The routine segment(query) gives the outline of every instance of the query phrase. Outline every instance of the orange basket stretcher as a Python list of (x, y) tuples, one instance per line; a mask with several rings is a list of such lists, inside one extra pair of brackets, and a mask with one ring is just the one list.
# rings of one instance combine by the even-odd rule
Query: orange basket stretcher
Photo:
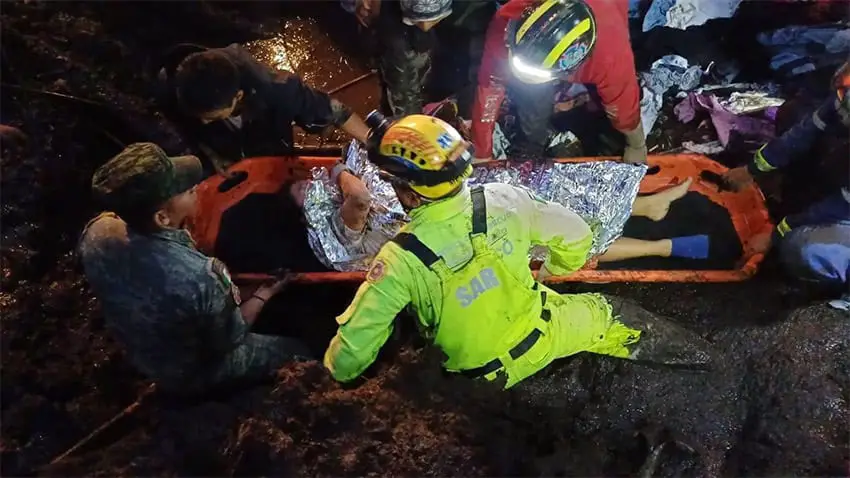
[[(754, 275), (763, 259), (763, 254), (753, 252), (749, 244), (755, 236), (770, 231), (773, 227), (766, 208), (763, 194), (754, 183), (738, 192), (723, 190), (715, 183), (704, 179), (705, 173), (720, 175), (729, 169), (702, 155), (690, 154), (673, 154), (669, 155), (649, 155), (648, 162), (650, 167), (658, 166), (658, 172), (644, 176), (639, 189), (641, 194), (656, 192), (679, 183), (687, 177), (695, 178), (689, 190), (700, 193), (727, 210), (744, 251), (733, 270), (607, 270), (583, 269), (566, 276), (551, 276), (545, 279), (546, 284), (574, 282), (599, 283), (626, 282), (734, 282), (746, 280)], [(339, 158), (302, 156), (298, 157), (262, 157), (245, 159), (227, 169), (237, 179), (229, 179), (219, 175), (208, 178), (198, 186), (198, 212), (189, 222), (189, 228), (200, 250), (209, 255), (214, 251), (222, 216), (227, 210), (253, 193), (270, 194), (278, 192), (284, 183), (292, 179), (311, 178), (310, 170), (315, 167), (332, 167)], [(331, 272), (296, 273), (291, 280), (301, 283), (362, 282), (365, 278), (365, 272)], [(264, 273), (239, 273), (232, 277), (237, 284), (247, 285), (272, 279), (271, 275)], [(560, 159), (555, 162), (582, 162), (612, 160), (617, 158), (605, 157)], [(474, 167), (499, 167), (502, 162), (492, 161)], [(540, 264), (531, 264), (534, 269)]]

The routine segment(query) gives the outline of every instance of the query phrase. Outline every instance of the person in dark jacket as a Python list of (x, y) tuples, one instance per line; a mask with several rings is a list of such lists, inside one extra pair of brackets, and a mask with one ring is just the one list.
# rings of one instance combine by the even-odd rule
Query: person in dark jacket
[(472, 104), (475, 82), (483, 51), (486, 29), (499, 3), (493, 0), (400, 0), (396, 1), (364, 0), (343, 1), (343, 7), (353, 12), (362, 26), (373, 27), (379, 41), (379, 65), (385, 89), (385, 99), (391, 116), (403, 116), (420, 113), (425, 102), (424, 95), (426, 88), (440, 70), (461, 67), (457, 75), (446, 75), (458, 78), (445, 86), (450, 90), (439, 93), (458, 92), (458, 103), (463, 114), (467, 116)]
[[(819, 283), (843, 286), (845, 293), (845, 301), (850, 308), (850, 180), (844, 178), (844, 186), (805, 208), (801, 212), (784, 217), (771, 234), (763, 236), (756, 242), (755, 249), (765, 251), (772, 246), (778, 247), (781, 262), (791, 274), (798, 278)], [(850, 61), (834, 77), (835, 94), (831, 95), (818, 109), (807, 115), (781, 136), (761, 147), (747, 165), (730, 170), (725, 176), (725, 181), (734, 189), (738, 189), (752, 182), (754, 178), (782, 169), (796, 161), (815, 160), (807, 154), (817, 141), (827, 134), (847, 136), (850, 125)]]
[(296, 75), (274, 70), (258, 62), (252, 55), (236, 43), (225, 48), (207, 49), (200, 47), (180, 49), (168, 59), (160, 73), (160, 99), (167, 113), (176, 119), (194, 145), (220, 169), (245, 157), (286, 155), (293, 154), (293, 123), (312, 133), (318, 133), (331, 126), (338, 127), (359, 141), (365, 141), (368, 129), (360, 117), (343, 104), (325, 94), (309, 87)]

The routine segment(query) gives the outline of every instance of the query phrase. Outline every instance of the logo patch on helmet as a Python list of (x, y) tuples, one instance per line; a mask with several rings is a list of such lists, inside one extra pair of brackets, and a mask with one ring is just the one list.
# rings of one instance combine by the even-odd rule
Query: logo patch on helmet
[(587, 43), (579, 43), (571, 46), (562, 54), (557, 63), (559, 70), (569, 70), (575, 68), (585, 57), (589, 49)]
[(453, 142), (452, 136), (448, 133), (443, 133), (436, 140), (439, 146), (444, 150), (448, 150), (451, 146)]

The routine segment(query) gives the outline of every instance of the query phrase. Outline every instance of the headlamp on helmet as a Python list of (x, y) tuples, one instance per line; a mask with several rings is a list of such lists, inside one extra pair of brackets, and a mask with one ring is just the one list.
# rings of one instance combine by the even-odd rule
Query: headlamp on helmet
[(596, 23), (592, 12), (583, 0), (547, 0), (528, 7), (519, 19), (509, 22), (506, 40), (511, 59), (510, 64), (514, 75), (523, 82), (532, 83), (544, 83), (573, 72), (589, 57), (596, 40)]

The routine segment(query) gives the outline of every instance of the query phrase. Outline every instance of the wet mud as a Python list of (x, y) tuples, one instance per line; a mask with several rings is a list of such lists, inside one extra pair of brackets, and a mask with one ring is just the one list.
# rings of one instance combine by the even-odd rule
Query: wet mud
[[(829, 296), (786, 282), (770, 261), (755, 280), (741, 284), (587, 285), (564, 287), (565, 292), (596, 290), (626, 296), (685, 325), (714, 344), (722, 361), (708, 373), (677, 372), (595, 357), (567, 359), (506, 394), (491, 385), (443, 375), (436, 354), (420, 348), (410, 321), (402, 322), (382, 358), (359, 384), (343, 387), (333, 382), (317, 361), (288, 366), (271, 383), (186, 403), (158, 396), (92, 446), (50, 467), (47, 463), (131, 403), (148, 384), (133, 371), (106, 330), (97, 302), (89, 292), (73, 251), (80, 229), (95, 212), (88, 195), (91, 172), (128, 142), (146, 140), (161, 143), (170, 154), (186, 149), (176, 132), (152, 106), (149, 69), (161, 51), (174, 43), (189, 42), (215, 46), (274, 38), (287, 21), (317, 44), (314, 55), (331, 43), (339, 54), (354, 59), (353, 22), (331, 2), (310, 2), (311, 10), (296, 2), (4, 3), (2, 11), (2, 123), (20, 127), (30, 138), (23, 151), (3, 145), (0, 197), (2, 208), (0, 299), (2, 327), (2, 371), (0, 472), (4, 475), (260, 475), (636, 475), (684, 476), (751, 475), (838, 475), (847, 473), (850, 384), (847, 345), (850, 323), (841, 313), (813, 303)], [(295, 287), (282, 295), (262, 316), (261, 328), (307, 336), (313, 349), (321, 351), (334, 330), (333, 316), (352, 298), (352, 289)], [(347, 66), (299, 63), (299, 73), (328, 90), (369, 70), (368, 61)], [(321, 9), (315, 23), (303, 18)], [(368, 108), (369, 97), (354, 109)]]

